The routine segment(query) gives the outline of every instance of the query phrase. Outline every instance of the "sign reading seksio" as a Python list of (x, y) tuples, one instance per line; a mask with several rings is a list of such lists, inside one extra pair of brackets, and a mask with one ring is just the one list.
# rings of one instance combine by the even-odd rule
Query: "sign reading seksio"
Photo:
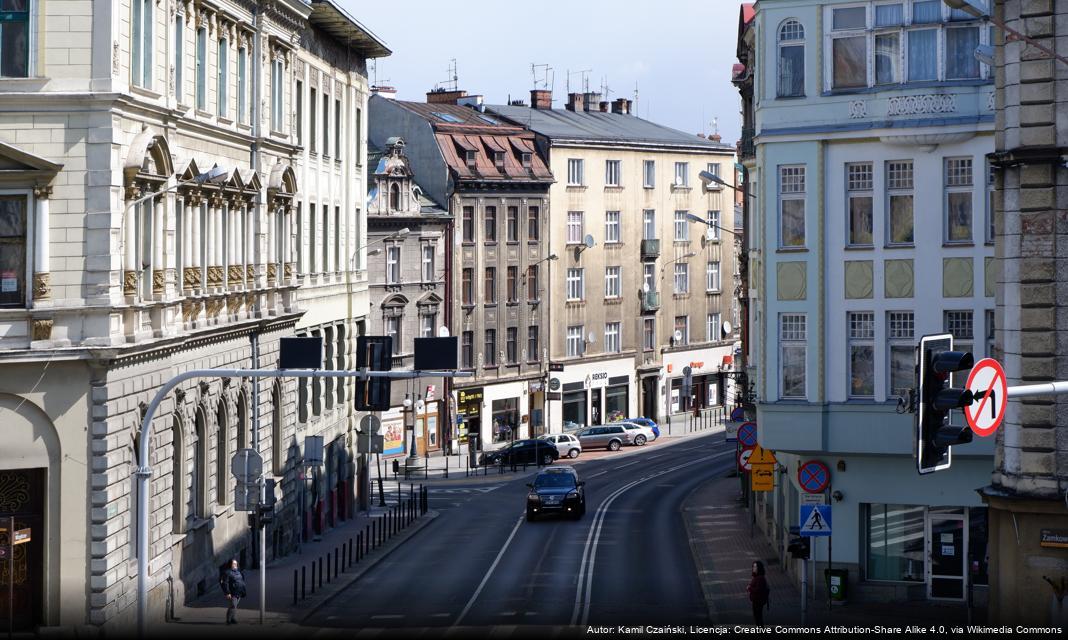
[(608, 372), (596, 372), (587, 376), (587, 388), (599, 388), (606, 387), (608, 383)]

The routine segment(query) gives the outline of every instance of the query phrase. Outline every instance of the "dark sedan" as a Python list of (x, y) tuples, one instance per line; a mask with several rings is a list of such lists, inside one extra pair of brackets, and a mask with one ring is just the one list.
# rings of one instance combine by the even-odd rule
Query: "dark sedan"
[(555, 444), (541, 439), (526, 439), (516, 441), (496, 451), (485, 453), (480, 457), (480, 464), (487, 465), (506, 464), (504, 465), (531, 463), (542, 465), (549, 465), (559, 458), (559, 453)]
[(543, 470), (538, 474), (533, 483), (528, 484), (530, 491), (527, 497), (526, 514), (527, 521), (532, 521), (539, 515), (558, 513), (576, 519), (580, 518), (585, 512), (584, 482), (578, 480), (577, 472), (571, 467), (563, 466)]

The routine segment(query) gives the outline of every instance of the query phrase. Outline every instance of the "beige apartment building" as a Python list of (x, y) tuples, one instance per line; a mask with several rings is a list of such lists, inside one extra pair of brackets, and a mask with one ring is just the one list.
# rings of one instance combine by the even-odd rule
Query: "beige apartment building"
[[(263, 3), (180, 1), (47, 2), (18, 0), (4, 24), (26, 34), (0, 50), (0, 361), (0, 420), (6, 436), (0, 454), (0, 515), (33, 532), (15, 556), (15, 622), (17, 630), (92, 627), (123, 631), (133, 621), (136, 592), (134, 453), (141, 437), (151, 437), (149, 623), (212, 585), (223, 557), (254, 561), (246, 514), (235, 510), (230, 458), (236, 450), (251, 446), (257, 416), (265, 471), (280, 484), (280, 517), (268, 532), (268, 556), (287, 553), (299, 539), (349, 515), (352, 495), (351, 430), (356, 419), (347, 385), (288, 381), (206, 378), (187, 381), (164, 399), (149, 435), (138, 433), (143, 413), (158, 388), (175, 374), (194, 369), (253, 367), (253, 342), (258, 343), (259, 367), (276, 367), (279, 337), (297, 334), (322, 336), (325, 367), (345, 367), (368, 308), (366, 273), (357, 250), (365, 238), (364, 123), (368, 90), (365, 60), (391, 53), (375, 36), (330, 0)], [(306, 435), (321, 435), (328, 446), (321, 473), (304, 474), (302, 449)]]
[[(487, 110), (533, 131), (555, 179), (549, 191), (549, 253), (558, 257), (549, 263), (547, 276), (552, 297), (547, 339), (554, 371), (549, 374), (548, 426), (552, 432), (642, 415), (660, 420), (673, 413), (722, 404), (728, 392), (737, 332), (730, 322), (736, 303), (735, 280), (734, 193), (721, 185), (705, 185), (698, 175), (707, 170), (733, 185), (735, 153), (730, 146), (658, 125), (632, 115), (630, 100), (602, 101), (599, 94), (569, 94), (565, 109), (553, 109), (550, 91), (534, 90), (530, 105), (487, 106)], [(692, 384), (690, 396), (683, 393), (684, 368), (691, 369)]]

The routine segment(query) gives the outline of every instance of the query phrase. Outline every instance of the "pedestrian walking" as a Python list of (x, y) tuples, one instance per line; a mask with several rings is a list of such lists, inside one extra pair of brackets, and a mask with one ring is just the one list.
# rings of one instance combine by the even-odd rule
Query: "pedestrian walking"
[(769, 601), (769, 589), (765, 575), (765, 569), (762, 561), (754, 561), (752, 568), (752, 577), (750, 582), (747, 587), (748, 595), (752, 605), (754, 623), (759, 626), (763, 626), (763, 609), (766, 607), (770, 608)]
[(237, 559), (232, 559), (220, 578), (220, 586), (227, 599), (228, 603), (226, 618), (226, 624), (237, 624), (236, 611), (240, 601), (246, 594), (246, 586), (243, 574), (239, 567), (239, 563)]

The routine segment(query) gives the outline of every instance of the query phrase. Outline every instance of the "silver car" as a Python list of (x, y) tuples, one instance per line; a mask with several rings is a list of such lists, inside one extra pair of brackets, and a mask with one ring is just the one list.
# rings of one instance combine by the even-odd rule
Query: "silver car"
[(594, 426), (584, 429), (576, 434), (583, 449), (598, 448), (605, 448), (615, 452), (625, 445), (633, 444), (633, 433), (620, 424), (610, 424), (608, 425)]
[(560, 458), (568, 457), (573, 459), (578, 457), (582, 451), (582, 445), (577, 437), (571, 434), (553, 434), (539, 436), (539, 438), (555, 444), (559, 452)]
[(632, 433), (632, 444), (639, 446), (645, 445), (646, 443), (656, 439), (656, 436), (651, 427), (631, 422), (622, 422), (617, 424), (619, 424)]

